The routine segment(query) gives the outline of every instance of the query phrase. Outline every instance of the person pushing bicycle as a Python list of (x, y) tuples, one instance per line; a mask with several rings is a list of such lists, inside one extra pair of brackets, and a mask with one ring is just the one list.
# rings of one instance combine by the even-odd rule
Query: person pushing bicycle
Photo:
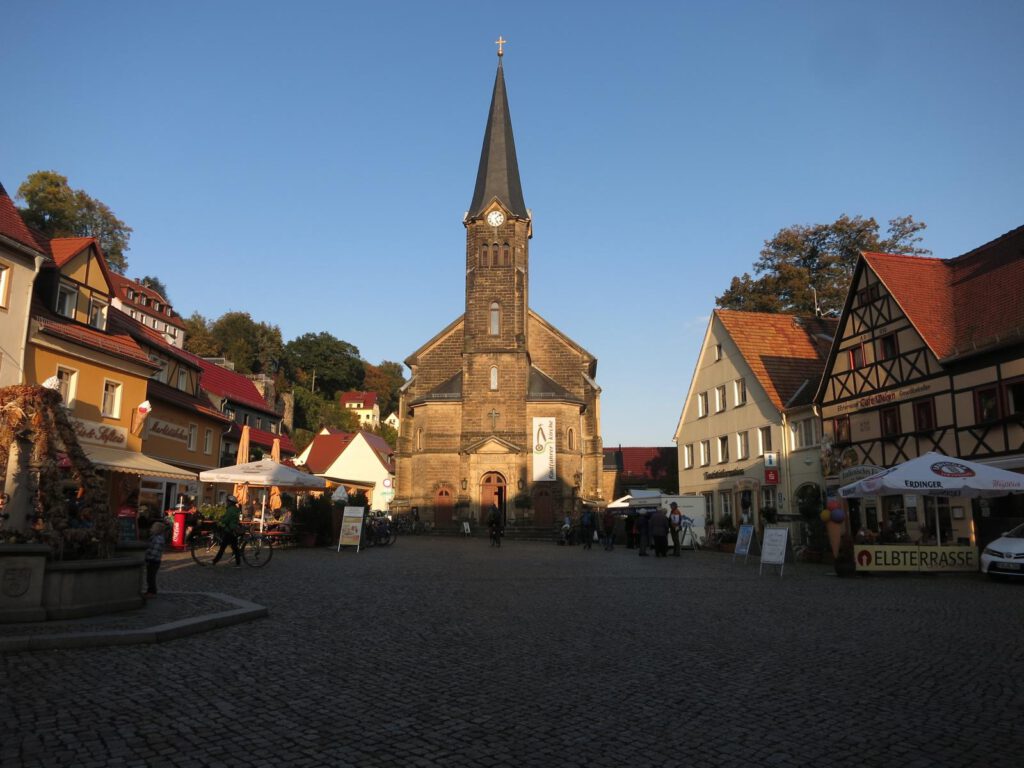
[(230, 544), (235, 561), (234, 567), (241, 567), (241, 554), (239, 549), (238, 534), (241, 529), (240, 521), (241, 511), (239, 507), (237, 498), (233, 495), (228, 495), (226, 510), (221, 520), (220, 524), (223, 533), (218, 551), (212, 562), (213, 566), (219, 562), (227, 546)]

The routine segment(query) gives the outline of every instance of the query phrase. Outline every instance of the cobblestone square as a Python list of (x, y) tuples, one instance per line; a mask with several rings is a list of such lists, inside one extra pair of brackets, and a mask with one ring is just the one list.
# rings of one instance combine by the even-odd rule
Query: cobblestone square
[(636, 551), (564, 548), (552, 544), (509, 541), (496, 551), (483, 540), (410, 537), (385, 550), (281, 550), (266, 569), (198, 568), (183, 554), (168, 555), (160, 575), (161, 590), (224, 592), (268, 606), (270, 617), (163, 644), (6, 654), (0, 666), (0, 708), (5, 714), (0, 750), (2, 766), (567, 766), (859, 766), (863, 765), (968, 766), (1019, 761), (1024, 698), (1017, 677), (1024, 617), (1024, 587), (963, 575), (837, 579), (827, 567), (799, 564), (759, 576), (756, 560), (744, 563), (724, 554), (686, 552), (678, 559), (637, 558)]

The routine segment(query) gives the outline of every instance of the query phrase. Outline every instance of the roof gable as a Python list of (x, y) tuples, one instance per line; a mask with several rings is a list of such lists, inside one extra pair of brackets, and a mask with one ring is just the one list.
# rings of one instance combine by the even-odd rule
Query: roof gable
[(0, 184), (0, 235), (10, 239), (38, 253), (45, 255), (44, 247), (39, 243), (22, 218), (2, 184)]
[(240, 405), (278, 417), (279, 415), (263, 398), (253, 383), (246, 376), (229, 370), (193, 355), (191, 357), (197, 362), (202, 371), (200, 387), (206, 391)]

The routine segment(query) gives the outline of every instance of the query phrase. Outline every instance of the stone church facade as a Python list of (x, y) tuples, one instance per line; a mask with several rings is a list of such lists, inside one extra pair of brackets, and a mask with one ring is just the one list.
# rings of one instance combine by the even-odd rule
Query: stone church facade
[(418, 512), (419, 518), (445, 530), (464, 520), (483, 521), (492, 504), (500, 506), (509, 524), (542, 527), (558, 525), (565, 513), (577, 514), (584, 504), (601, 505), (602, 443), (600, 429), (600, 388), (595, 382), (597, 359), (528, 307), (529, 243), (532, 237), (532, 216), (523, 199), (502, 66), (499, 60), (473, 199), (463, 221), (466, 231), (465, 312), (404, 360), (412, 373), (400, 397), (401, 424), (396, 453), (396, 491), (392, 512)]

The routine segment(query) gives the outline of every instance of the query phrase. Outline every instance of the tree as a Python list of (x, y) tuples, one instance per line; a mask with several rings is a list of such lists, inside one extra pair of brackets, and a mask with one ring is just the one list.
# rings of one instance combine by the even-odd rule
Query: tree
[(359, 427), (358, 417), (351, 410), (342, 408), (337, 402), (328, 400), (302, 386), (295, 386), (293, 390), (295, 405), (295, 424), (296, 430), (307, 430), (315, 434), (321, 428), (326, 426), (347, 431), (356, 431)]
[(166, 302), (170, 303), (170, 300), (167, 289), (160, 279), (154, 276), (148, 276), (148, 275), (141, 278), (138, 282), (142, 285), (155, 291), (161, 295)]
[(200, 357), (220, 357), (221, 349), (211, 333), (208, 322), (205, 317), (198, 312), (194, 312), (190, 317), (184, 319), (185, 329), (184, 349)]
[(211, 335), (219, 349), (219, 354), (234, 363), (236, 371), (244, 374), (253, 373), (262, 373), (273, 375), (281, 364), (284, 348), (279, 327), (254, 321), (248, 313), (235, 311), (226, 313), (212, 323), (209, 328)]
[(931, 252), (916, 245), (923, 240), (919, 234), (927, 225), (908, 216), (889, 220), (886, 238), (881, 238), (875, 218), (851, 217), (844, 214), (831, 224), (795, 225), (782, 229), (772, 239), (767, 240), (754, 267), (756, 278), (747, 273), (733, 278), (728, 289), (715, 301), (720, 308), (749, 311), (838, 314), (842, 309), (858, 258), (862, 250), (919, 255)]
[(375, 366), (368, 363), (363, 364), (365, 368), (364, 389), (377, 393), (381, 419), (397, 410), (399, 402), (399, 390), (405, 382), (402, 365), (396, 362), (382, 361), (379, 365)]
[(123, 274), (128, 266), (124, 253), (128, 250), (132, 228), (116, 217), (107, 205), (84, 192), (70, 188), (66, 177), (54, 171), (38, 171), (29, 175), (18, 189), (18, 197), (27, 203), (21, 213), (26, 222), (49, 238), (64, 237), (95, 237), (104, 253), (111, 269)]
[(362, 389), (365, 378), (364, 364), (356, 347), (325, 332), (307, 333), (287, 343), (284, 350), (286, 370), (292, 381), (332, 397), (339, 392)]

